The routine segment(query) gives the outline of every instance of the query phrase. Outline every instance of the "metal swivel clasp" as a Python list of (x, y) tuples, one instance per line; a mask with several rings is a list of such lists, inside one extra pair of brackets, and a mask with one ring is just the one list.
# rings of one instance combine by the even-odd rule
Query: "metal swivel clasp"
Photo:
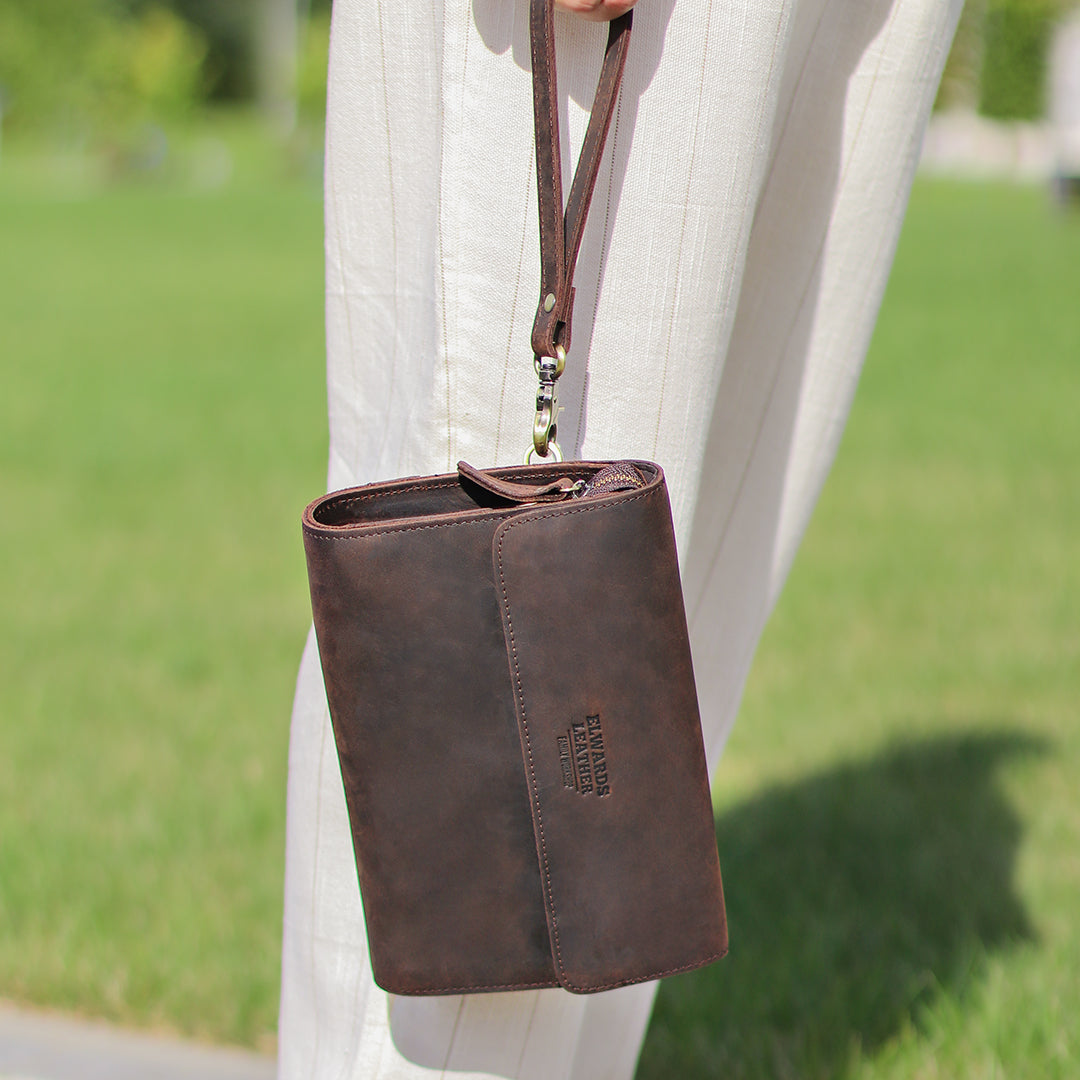
[(536, 357), (534, 365), (539, 380), (536, 399), (536, 412), (533, 431), (533, 443), (525, 460), (532, 461), (534, 453), (537, 457), (562, 461), (562, 455), (557, 443), (557, 428), (559, 408), (557, 382), (565, 367), (565, 349), (557, 345), (555, 357)]

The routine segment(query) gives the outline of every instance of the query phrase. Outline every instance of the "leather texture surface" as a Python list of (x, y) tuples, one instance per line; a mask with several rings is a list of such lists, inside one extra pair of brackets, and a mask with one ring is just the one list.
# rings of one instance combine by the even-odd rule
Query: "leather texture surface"
[[(726, 948), (726, 931), (705, 765), (667, 495), (660, 467), (636, 461), (644, 487), (553, 504), (485, 505), (489, 490), (454, 475), (399, 481), (324, 496), (306, 509), (303, 526), (315, 625), (346, 795), (375, 978), (384, 989), (401, 994), (430, 994), (552, 986), (586, 992), (653, 978), (714, 960)], [(544, 486), (564, 477), (589, 481), (604, 464), (578, 462), (490, 471), (495, 482)]]

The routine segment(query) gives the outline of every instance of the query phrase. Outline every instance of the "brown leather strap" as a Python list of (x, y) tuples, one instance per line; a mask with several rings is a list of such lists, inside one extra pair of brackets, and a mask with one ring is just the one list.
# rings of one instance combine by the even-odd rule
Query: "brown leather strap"
[(555, 357), (558, 348), (569, 349), (573, 298), (573, 274), (589, 207), (626, 60), (632, 22), (632, 10), (612, 21), (604, 60), (582, 150), (564, 213), (562, 189), (554, 28), (554, 0), (531, 0), (530, 25), (540, 231), (541, 267), (540, 300), (530, 342), (537, 357)]

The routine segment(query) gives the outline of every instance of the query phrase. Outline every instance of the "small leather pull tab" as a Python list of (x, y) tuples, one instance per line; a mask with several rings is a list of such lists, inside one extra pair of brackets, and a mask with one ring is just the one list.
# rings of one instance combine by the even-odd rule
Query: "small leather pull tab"
[(537, 485), (513, 482), (499, 478), (491, 474), (475, 468), (465, 461), (459, 461), (457, 466), (459, 478), (467, 481), (506, 501), (518, 503), (555, 502), (566, 498), (580, 487), (580, 483), (569, 477), (561, 477), (545, 484)]

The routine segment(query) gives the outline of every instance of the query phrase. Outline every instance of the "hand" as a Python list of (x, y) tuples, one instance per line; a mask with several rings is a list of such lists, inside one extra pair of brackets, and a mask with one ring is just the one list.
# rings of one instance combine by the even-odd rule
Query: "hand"
[(556, 0), (557, 7), (591, 21), (610, 21), (620, 16), (634, 6), (636, 0)]

